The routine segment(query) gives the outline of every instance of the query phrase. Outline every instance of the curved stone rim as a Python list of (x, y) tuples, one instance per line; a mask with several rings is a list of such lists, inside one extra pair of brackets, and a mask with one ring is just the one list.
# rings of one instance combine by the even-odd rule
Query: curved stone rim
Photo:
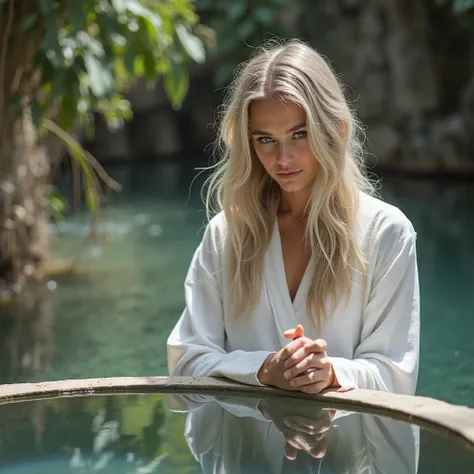
[(328, 390), (318, 395), (309, 395), (298, 392), (291, 392), (273, 388), (244, 385), (220, 378), (200, 377), (114, 377), (110, 378), (62, 380), (47, 382), (10, 384), (0, 385), (0, 405), (44, 399), (63, 397), (132, 394), (148, 392), (175, 393), (204, 393), (212, 395), (227, 394), (231, 393), (256, 397), (261, 396), (272, 396), (312, 400), (333, 407), (352, 411), (384, 416), (403, 421), (415, 423), (421, 426), (458, 439), (470, 449), (474, 451), (474, 409), (464, 406), (455, 405), (428, 397), (402, 395), (362, 389), (343, 392)]

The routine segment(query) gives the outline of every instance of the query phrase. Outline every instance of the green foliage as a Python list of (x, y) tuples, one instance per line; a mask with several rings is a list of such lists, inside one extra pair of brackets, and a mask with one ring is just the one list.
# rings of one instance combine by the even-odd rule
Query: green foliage
[(213, 54), (220, 59), (220, 66), (216, 71), (215, 80), (218, 85), (224, 85), (231, 79), (233, 71), (236, 65), (248, 58), (248, 46), (258, 46), (265, 40), (275, 37), (284, 37), (293, 36), (294, 32), (290, 31), (282, 24), (281, 17), (283, 10), (288, 8), (288, 3), (283, 0), (197, 0), (196, 4), (200, 17), (215, 31), (216, 39), (216, 46)]
[[(203, 63), (206, 57), (204, 43), (194, 32), (198, 19), (191, 0), (36, 0), (14, 15), (17, 23), (8, 38), (8, 51), (13, 52), (22, 47), (25, 37), (38, 38), (33, 59), (30, 64), (19, 64), (14, 67), (22, 71), (22, 86), (4, 102), (8, 104), (9, 120), (14, 120), (23, 112), (26, 99), (33, 122), (39, 132), (50, 131), (63, 140), (82, 172), (87, 207), (94, 213), (98, 210), (100, 199), (100, 187), (97, 177), (97, 169), (107, 182), (108, 177), (94, 160), (69, 133), (81, 124), (89, 133), (94, 127), (94, 113), (102, 114), (110, 128), (117, 129), (133, 116), (130, 105), (124, 94), (129, 86), (139, 78), (152, 87), (162, 76), (165, 91), (174, 108), (179, 108), (187, 93), (189, 84), (188, 67), (190, 62)], [(55, 198), (49, 201), (53, 214), (57, 217), (61, 214), (61, 201)], [(0, 17), (6, 10), (8, 2), (0, 0)]]
[(60, 193), (56, 186), (48, 185), (45, 190), (46, 208), (51, 216), (57, 221), (62, 221), (64, 218), (64, 214), (68, 207), (68, 203)]
[(134, 80), (141, 78), (152, 84), (161, 76), (165, 76), (166, 91), (173, 105), (179, 106), (187, 91), (187, 64), (191, 61), (203, 62), (205, 58), (204, 44), (191, 31), (197, 20), (191, 0), (99, 0), (38, 0), (39, 8), (25, 19), (24, 26), (26, 32), (36, 24), (45, 25), (44, 40), (33, 61), (31, 72), (42, 70), (42, 87), (37, 96), (31, 103), (35, 123), (39, 125), (39, 117), (47, 115), (48, 111), (57, 108), (56, 119), (58, 125), (65, 130), (72, 130), (79, 122), (87, 122), (95, 111), (99, 111), (116, 126), (119, 121), (131, 118), (130, 106), (122, 94)]
[(474, 9), (474, 0), (436, 0), (436, 3), (441, 6), (444, 5), (448, 4), (452, 4), (453, 11), (456, 13), (464, 13)]
[(474, 29), (474, 0), (435, 0), (435, 5), (442, 7), (451, 7), (453, 14), (457, 16), (459, 25), (463, 29), (468, 31)]

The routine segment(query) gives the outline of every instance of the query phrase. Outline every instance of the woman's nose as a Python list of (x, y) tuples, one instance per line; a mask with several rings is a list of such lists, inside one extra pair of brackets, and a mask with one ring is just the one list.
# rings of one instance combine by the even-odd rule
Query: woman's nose
[(286, 164), (287, 162), (291, 161), (291, 154), (288, 146), (284, 144), (279, 144), (277, 152), (277, 163), (280, 164)]

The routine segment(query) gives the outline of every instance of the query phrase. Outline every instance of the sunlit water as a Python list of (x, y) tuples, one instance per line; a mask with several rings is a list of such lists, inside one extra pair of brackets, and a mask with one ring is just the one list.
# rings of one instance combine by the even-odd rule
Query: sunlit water
[(426, 431), (414, 425), (380, 416), (337, 410), (311, 401), (270, 397), (261, 399), (234, 395), (212, 396), (202, 394), (168, 395), (156, 394), (100, 396), (42, 400), (0, 406), (0, 471), (5, 474), (116, 473), (143, 474), (153, 473), (172, 474), (266, 474), (327, 473), (338, 474), (381, 473), (408, 474), (444, 474), (471, 472), (474, 467), (474, 452), (472, 448), (437, 431)]
[[(110, 171), (124, 186), (123, 193), (111, 198), (103, 213), (98, 230), (98, 242), (87, 245), (80, 261), (84, 274), (52, 279), (44, 285), (49, 289), (38, 299), (30, 303), (30, 310), (18, 313), (3, 309), (0, 335), (2, 339), (1, 376), (3, 382), (110, 376), (167, 375), (165, 340), (183, 309), (183, 282), (192, 255), (200, 240), (206, 220), (199, 197), (199, 181), (189, 194), (190, 176), (170, 166), (156, 169), (116, 169)], [(421, 361), (418, 393), (456, 403), (474, 406), (474, 343), (474, 222), (470, 215), (474, 202), (474, 186), (467, 184), (387, 178), (382, 182), (385, 199), (399, 206), (411, 219), (417, 231), (422, 300), (422, 326)], [(78, 255), (89, 230), (86, 213), (78, 213), (50, 229), (53, 254), (63, 258)]]

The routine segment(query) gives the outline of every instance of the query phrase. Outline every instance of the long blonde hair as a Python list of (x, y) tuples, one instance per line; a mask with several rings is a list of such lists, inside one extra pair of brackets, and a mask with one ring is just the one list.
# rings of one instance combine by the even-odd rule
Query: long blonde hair
[(206, 204), (209, 217), (215, 210), (224, 211), (227, 225), (225, 243), (229, 280), (229, 298), (236, 316), (254, 309), (258, 301), (263, 277), (264, 257), (272, 235), (280, 202), (280, 188), (264, 170), (254, 151), (249, 138), (248, 112), (251, 101), (275, 98), (292, 101), (302, 107), (306, 114), (309, 145), (320, 166), (306, 211), (306, 242), (310, 247), (314, 262), (314, 270), (307, 300), (307, 310), (318, 327), (327, 316), (326, 302), (328, 297), (336, 302), (343, 292), (350, 292), (353, 273), (358, 265), (364, 272), (366, 260), (358, 245), (356, 233), (356, 220), (360, 190), (371, 194), (373, 189), (363, 170), (363, 149), (359, 140), (360, 127), (345, 98), (342, 86), (323, 57), (310, 47), (295, 39), (284, 44), (276, 43), (265, 44), (247, 63), (242, 64), (228, 91), (215, 149), (217, 160), (207, 184)]

